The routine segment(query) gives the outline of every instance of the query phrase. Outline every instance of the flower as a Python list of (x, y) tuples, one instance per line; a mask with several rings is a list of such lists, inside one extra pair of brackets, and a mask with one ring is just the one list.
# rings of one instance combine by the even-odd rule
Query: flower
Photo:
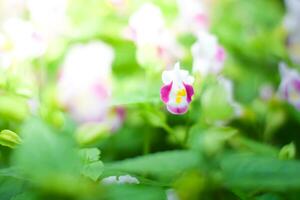
[(285, 17), (284, 25), (287, 30), (288, 34), (288, 50), (291, 57), (294, 62), (299, 64), (300, 62), (300, 1), (296, 0), (285, 0), (285, 2), (287, 9), (287, 13)]
[(126, 11), (127, 7), (128, 9), (128, 4), (129, 4), (128, 0), (109, 0), (110, 3), (113, 7), (114, 8), (118, 10), (118, 11), (122, 13), (122, 12)]
[(177, 193), (174, 189), (170, 189), (166, 190), (166, 192), (167, 200), (179, 200), (179, 197)]
[(179, 11), (179, 24), (181, 25), (181, 29), (182, 29), (187, 32), (191, 32), (196, 35), (197, 35), (198, 32), (203, 30), (207, 30), (209, 26), (209, 20), (208, 16), (207, 9), (204, 3), (199, 0), (177, 0), (177, 3)]
[[(130, 39), (134, 41), (137, 47), (137, 59), (139, 63), (143, 66), (172, 66), (177, 60), (183, 56), (183, 51), (180, 45), (177, 43), (175, 35), (168, 29), (166, 28), (164, 20), (160, 8), (150, 3), (146, 3), (130, 17), (129, 22), (129, 34), (127, 34)], [(161, 60), (164, 63), (160, 63)]]
[(274, 89), (272, 85), (270, 84), (265, 84), (261, 86), (259, 90), (259, 95), (262, 100), (267, 101), (271, 99), (274, 95)]
[(0, 3), (0, 23), (4, 20), (10, 18), (18, 17), (22, 16), (23, 13), (24, 15), (25, 7), (25, 1), (23, 0), (2, 0)]
[(198, 33), (198, 38), (197, 42), (193, 45), (191, 50), (194, 62), (193, 60), (193, 71), (196, 72), (200, 72), (201, 75), (205, 76), (209, 74), (216, 74), (220, 72), (223, 68), (223, 66), (225, 58), (225, 51), (223, 47), (219, 45), (217, 37), (205, 31)]
[(165, 28), (165, 26), (162, 14), (160, 8), (150, 3), (146, 3), (141, 6), (139, 10), (138, 10), (130, 17), (129, 22), (129, 27), (132, 32), (132, 38), (136, 43), (139, 46), (147, 44), (157, 44), (161, 33), (162, 33)]
[(115, 184), (138, 184), (140, 183), (138, 179), (129, 175), (123, 175), (118, 177), (116, 176), (110, 176), (103, 179), (102, 180), (101, 182), (106, 185)]
[(235, 117), (236, 116), (241, 116), (243, 114), (243, 110), (240, 104), (237, 103), (234, 98), (234, 91), (233, 82), (230, 80), (223, 77), (219, 77), (218, 81), (220, 85), (222, 85), (227, 94), (227, 102), (233, 109)]
[(67, 108), (71, 115), (76, 121), (81, 123), (92, 122), (100, 122), (108, 124), (111, 128), (113, 130), (117, 129), (120, 125), (124, 117), (124, 113), (121, 108), (111, 108), (109, 104), (111, 96), (111, 68), (114, 57), (114, 51), (110, 46), (100, 41), (96, 41), (86, 44), (79, 44), (72, 47), (66, 57), (62, 67), (58, 83), (58, 93), (59, 101)]
[(234, 100), (233, 85), (232, 81), (220, 76), (218, 78), (216, 83), (208, 85), (205, 89), (201, 96), (201, 107), (202, 115), (205, 119), (206, 122), (211, 123), (217, 125), (224, 125), (235, 117), (239, 117), (243, 114), (243, 110), (240, 104), (239, 104)]
[(194, 81), (193, 77), (189, 75), (188, 71), (180, 69), (180, 64), (176, 63), (174, 67), (174, 69), (164, 71), (162, 75), (162, 80), (164, 85), (161, 89), (160, 94), (161, 100), (166, 104), (168, 111), (172, 113), (173, 114), (178, 115), (186, 113), (188, 109), (188, 107), (191, 101), (194, 94), (194, 90), (192, 85)]
[(0, 58), (2, 66), (5, 68), (9, 67), (15, 60), (22, 60), (27, 59), (36, 58), (44, 54), (46, 50), (47, 46), (46, 42), (41, 34), (33, 25), (33, 24), (28, 21), (23, 20), (19, 18), (13, 18), (6, 20), (3, 24), (3, 33), (0, 37), (0, 48), (1, 58)]
[(284, 63), (280, 63), (279, 65), (279, 69), (281, 77), (281, 82), (279, 88), (279, 93), (280, 97), (286, 100), (292, 105), (299, 110), (300, 110), (300, 75), (295, 69), (291, 69)]
[(67, 16), (66, 11), (67, 13), (68, 0), (27, 0), (26, 3), (30, 16), (30, 18), (34, 23), (38, 25), (39, 29), (40, 27), (43, 32), (45, 36), (46, 35), (48, 39), (52, 39), (53, 38), (64, 31), (65, 31), (67, 24)]

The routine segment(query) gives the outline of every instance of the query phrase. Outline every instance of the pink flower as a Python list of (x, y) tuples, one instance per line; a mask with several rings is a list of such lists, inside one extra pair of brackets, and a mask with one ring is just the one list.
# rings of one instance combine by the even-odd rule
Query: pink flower
[(3, 26), (3, 33), (4, 34), (0, 33), (0, 65), (4, 68), (9, 68), (14, 62), (19, 61), (23, 61), (27, 59), (37, 58), (43, 55), (47, 48), (47, 43), (45, 39), (38, 29), (30, 22), (24, 20), (20, 18), (11, 18), (4, 21)]
[(300, 1), (298, 0), (285, 0), (286, 8), (286, 14), (284, 22), (284, 25), (287, 31), (288, 35), (288, 51), (292, 61), (298, 64), (300, 63)]
[(104, 123), (113, 131), (120, 127), (124, 118), (124, 110), (121, 108), (113, 108), (110, 106), (112, 86), (111, 81), (111, 70), (114, 54), (112, 47), (100, 41), (96, 41), (86, 44), (79, 44), (72, 47), (67, 55), (63, 64), (58, 83), (58, 95), (61, 103), (69, 112), (73, 118), (75, 120), (80, 123)]
[(177, 3), (179, 11), (179, 24), (183, 30), (183, 31), (187, 32), (191, 32), (196, 35), (199, 31), (208, 30), (209, 26), (209, 23), (208, 10), (206, 7), (205, 3), (200, 1), (201, 0), (177, 0)]
[(177, 41), (175, 35), (165, 26), (165, 22), (160, 8), (150, 3), (145, 3), (130, 17), (129, 22), (129, 27), (127, 30), (127, 38), (131, 39), (136, 44), (137, 48), (137, 59), (139, 63), (143, 66), (172, 66), (177, 60), (183, 56), (183, 51), (181, 47)]
[(194, 90), (192, 85), (194, 81), (193, 77), (189, 75), (188, 71), (180, 69), (180, 64), (176, 63), (174, 67), (174, 69), (164, 71), (162, 75), (162, 78), (164, 86), (162, 87), (160, 92), (161, 100), (166, 104), (168, 111), (172, 113), (173, 114), (178, 115), (186, 113), (188, 109), (188, 107), (191, 101), (194, 94)]
[(197, 42), (192, 46), (193, 64), (193, 71), (195, 72), (199, 72), (202, 76), (206, 76), (208, 74), (218, 74), (223, 68), (224, 62), (226, 57), (224, 48), (218, 43), (218, 41), (217, 37), (205, 31), (199, 33)]
[(279, 88), (279, 93), (282, 98), (286, 100), (292, 105), (299, 110), (300, 110), (300, 75), (296, 70), (288, 68), (288, 66), (284, 63), (280, 63), (279, 68), (280, 73), (281, 77), (281, 82)]

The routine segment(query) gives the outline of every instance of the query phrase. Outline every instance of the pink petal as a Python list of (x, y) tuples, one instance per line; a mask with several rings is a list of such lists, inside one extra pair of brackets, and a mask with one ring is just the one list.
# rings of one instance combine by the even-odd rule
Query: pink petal
[(225, 52), (224, 48), (220, 47), (218, 47), (217, 51), (215, 57), (216, 55), (216, 60), (220, 62), (223, 62), (225, 59)]
[(161, 100), (165, 103), (167, 103), (169, 100), (169, 96), (172, 86), (173, 82), (172, 82), (168, 85), (166, 85), (161, 88), (160, 93)]
[(204, 14), (200, 13), (196, 15), (195, 14), (194, 20), (195, 18), (196, 23), (200, 25), (200, 26), (207, 27), (209, 22), (207, 16)]
[(190, 103), (193, 95), (194, 95), (194, 91), (193, 86), (186, 84), (184, 84), (185, 90), (186, 88), (187, 98), (187, 102)]
[(109, 93), (107, 87), (105, 85), (98, 83), (97, 83), (93, 85), (93, 89), (95, 93), (95, 96), (96, 94), (99, 98), (104, 99), (108, 98), (109, 97)]
[(181, 115), (186, 113), (188, 109), (188, 105), (181, 107), (177, 107), (169, 105), (167, 105), (167, 110), (171, 113), (177, 115)]
[(293, 85), (298, 93), (299, 91), (300, 93), (300, 80), (298, 79), (294, 79), (293, 81)]

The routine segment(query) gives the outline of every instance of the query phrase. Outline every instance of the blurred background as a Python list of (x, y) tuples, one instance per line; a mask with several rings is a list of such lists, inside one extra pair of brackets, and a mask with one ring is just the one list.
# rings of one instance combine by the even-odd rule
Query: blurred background
[[(81, 200), (105, 199), (144, 200), (249, 199), (261, 200), (300, 199), (299, 147), (300, 141), (300, 0), (294, 0), (72, 0), (0, 0), (0, 200), (76, 199)], [(160, 90), (163, 85), (162, 73), (173, 69), (176, 62), (195, 79), (193, 85), (194, 95), (186, 113), (182, 115), (172, 115), (160, 99)]]

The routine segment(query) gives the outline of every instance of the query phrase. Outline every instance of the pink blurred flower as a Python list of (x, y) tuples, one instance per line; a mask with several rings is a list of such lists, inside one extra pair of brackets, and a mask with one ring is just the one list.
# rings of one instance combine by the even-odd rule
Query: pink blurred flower
[(160, 36), (163, 31), (164, 31), (165, 27), (165, 23), (160, 8), (150, 3), (145, 3), (147, 4), (144, 4), (130, 17), (129, 22), (129, 27), (132, 32), (132, 38), (138, 46), (141, 46), (146, 44), (150, 44), (152, 43), (157, 44)]
[(279, 68), (280, 73), (281, 77), (281, 82), (279, 88), (279, 93), (281, 97), (282, 98), (289, 102), (292, 105), (299, 110), (300, 110), (300, 74), (295, 69), (291, 69), (284, 63), (280, 63)]
[(227, 102), (233, 109), (235, 118), (243, 115), (244, 111), (242, 107), (234, 98), (234, 86), (232, 81), (231, 80), (221, 76), (217, 78), (220, 85), (222, 85), (227, 94)]
[(288, 33), (288, 50), (292, 60), (296, 63), (300, 64), (300, 1), (298, 0), (285, 0), (287, 11), (284, 22), (284, 25)]
[(0, 2), (0, 24), (3, 20), (4, 22), (6, 19), (19, 17), (23, 15), (26, 9), (25, 4), (25, 0), (3, 0), (1, 1)]
[[(137, 53), (138, 61), (142, 64), (153, 61), (153, 59), (164, 61), (163, 65), (169, 66), (174, 64), (177, 60), (183, 56), (183, 51), (181, 47), (177, 42), (174, 34), (170, 30), (166, 28), (163, 16), (161, 12), (160, 8), (150, 3), (146, 3), (139, 8), (130, 18), (129, 23), (129, 27), (127, 33), (127, 37), (134, 41), (137, 47)], [(148, 55), (153, 55), (152, 57)]]
[(23, 60), (27, 59), (36, 58), (44, 54), (47, 48), (47, 44), (39, 30), (34, 27), (33, 24), (28, 21), (23, 20), (19, 18), (13, 18), (6, 20), (3, 24), (3, 32), (0, 36), (0, 60), (2, 67), (7, 68), (15, 61)]
[(182, 31), (187, 32), (191, 32), (196, 35), (197, 35), (199, 31), (208, 30), (209, 26), (209, 22), (208, 11), (204, 2), (199, 0), (177, 0), (177, 3), (179, 11), (179, 24), (181, 27)]
[(81, 123), (90, 122), (102, 122), (111, 125), (111, 129), (117, 129), (123, 121), (124, 116), (124, 112), (118, 109), (110, 107), (111, 91), (111, 68), (114, 57), (114, 50), (108, 45), (100, 41), (97, 41), (86, 44), (79, 44), (71, 48), (64, 61), (60, 75), (58, 85), (58, 94), (60, 102), (68, 109), (71, 115), (76, 121)]
[(68, 24), (67, 13), (68, 0), (26, 0), (26, 5), (29, 12), (30, 17), (31, 21), (37, 25), (42, 31), (45, 36), (49, 40), (53, 39), (53, 38), (62, 33), (66, 30)]
[(267, 101), (271, 99), (274, 96), (275, 92), (274, 94), (274, 89), (272, 85), (270, 84), (265, 84), (261, 86), (259, 91), (260, 97), (262, 100)]
[(218, 43), (218, 41), (217, 37), (205, 31), (198, 33), (198, 39), (196, 43), (192, 46), (193, 64), (193, 71), (196, 72), (200, 72), (201, 76), (205, 76), (208, 74), (218, 74), (223, 68), (224, 63), (225, 59), (225, 51), (223, 47)]
[(168, 111), (174, 114), (178, 115), (186, 113), (188, 109), (188, 107), (191, 101), (194, 94), (194, 90), (192, 85), (194, 81), (193, 77), (189, 75), (188, 71), (180, 69), (180, 64), (176, 63), (174, 67), (174, 68), (175, 69), (163, 71), (162, 78), (164, 86), (162, 87), (160, 92), (161, 100), (166, 104)]

